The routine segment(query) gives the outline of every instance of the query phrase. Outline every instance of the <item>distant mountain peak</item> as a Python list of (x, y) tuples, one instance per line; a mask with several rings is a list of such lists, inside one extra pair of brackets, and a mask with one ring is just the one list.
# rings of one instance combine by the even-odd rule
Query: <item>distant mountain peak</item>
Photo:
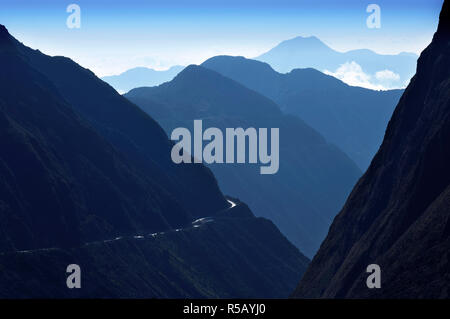
[(172, 66), (167, 69), (163, 70), (158, 70), (154, 68), (142, 66), (138, 66), (127, 70), (119, 74), (120, 75), (122, 75), (137, 72), (154, 72), (156, 73), (161, 72), (165, 72), (173, 70), (182, 70), (184, 67), (180, 65), (174, 65), (176, 66)]
[[(293, 38), (292, 37), (291, 42), (292, 40), (301, 41), (306, 41), (319, 43), (323, 43), (320, 39), (315, 36), (305, 36), (307, 37), (302, 36), (298, 36)], [(291, 40), (286, 40), (289, 41)]]
[(296, 37), (286, 40), (287, 41), (303, 41), (318, 42), (323, 43), (320, 39), (315, 36), (296, 36)]
[(158, 70), (142, 66), (132, 68), (127, 70), (123, 72), (118, 75), (112, 75), (103, 77), (102, 80), (106, 82), (115, 88), (119, 92), (125, 93), (135, 88), (140, 87), (149, 87), (156, 86), (168, 81), (172, 80), (185, 66), (175, 65), (166, 70)]
[(293, 49), (312, 50), (329, 50), (334, 51), (318, 38), (314, 36), (305, 37), (301, 36), (297, 36), (297, 37), (287, 40), (283, 41), (273, 49), (280, 48), (289, 48)]

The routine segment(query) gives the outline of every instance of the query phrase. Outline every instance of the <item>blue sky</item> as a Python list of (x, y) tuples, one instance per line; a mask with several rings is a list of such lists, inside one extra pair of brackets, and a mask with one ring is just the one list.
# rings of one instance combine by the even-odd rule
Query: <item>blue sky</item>
[[(439, 13), (443, 0), (378, 1), (282, 0), (275, 1), (263, 0), (193, 1), (113, 0), (54, 0), (0, 0), (0, 23), (5, 25), (14, 36), (27, 45), (51, 55), (63, 55), (71, 58), (101, 76), (119, 73), (136, 66), (144, 66), (162, 69), (178, 64), (200, 63), (209, 57), (220, 54), (242, 55), (251, 58), (268, 50), (280, 42), (293, 37), (314, 35), (336, 50), (343, 51), (367, 47), (379, 53), (398, 53), (403, 51), (420, 53), (430, 41), (437, 26)], [(81, 7), (81, 29), (69, 29), (66, 25), (66, 7), (73, 2)], [(368, 14), (365, 7), (373, 2), (381, 7), (381, 29), (370, 29), (365, 25)]]

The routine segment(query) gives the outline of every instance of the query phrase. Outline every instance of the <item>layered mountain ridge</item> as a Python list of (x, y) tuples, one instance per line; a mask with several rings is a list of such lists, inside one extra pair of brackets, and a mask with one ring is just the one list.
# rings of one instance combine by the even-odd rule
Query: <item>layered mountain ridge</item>
[(164, 82), (172, 80), (184, 67), (182, 66), (173, 66), (166, 70), (160, 71), (149, 68), (143, 67), (138, 67), (130, 69), (118, 75), (105, 76), (101, 78), (101, 79), (109, 84), (113, 87), (120, 93), (125, 93), (132, 89), (137, 87), (148, 86), (155, 86), (160, 84)]
[(239, 198), (248, 204), (255, 215), (271, 219), (290, 240), (303, 252), (308, 256), (313, 256), (336, 213), (341, 207), (349, 191), (361, 173), (357, 166), (341, 150), (330, 144), (316, 131), (296, 116), (283, 114), (278, 105), (266, 97), (221, 74), (201, 66), (192, 65), (187, 67), (172, 80), (157, 87), (135, 89), (124, 95), (157, 120), (169, 135), (176, 127), (186, 127), (193, 133), (193, 120), (203, 120), (203, 128), (216, 127), (225, 132), (226, 128), (279, 128), (279, 149), (280, 167), (275, 175), (260, 175), (259, 164), (209, 164), (225, 194)]
[(367, 168), (380, 145), (388, 122), (403, 90), (376, 91), (358, 87), (352, 87), (333, 77), (322, 73), (314, 69), (295, 69), (285, 75), (274, 71), (270, 65), (262, 62), (241, 57), (217, 56), (206, 60), (202, 65), (236, 81), (253, 90), (271, 99), (278, 104), (285, 113), (296, 115), (324, 136), (328, 142), (333, 143), (346, 153), (363, 171)]

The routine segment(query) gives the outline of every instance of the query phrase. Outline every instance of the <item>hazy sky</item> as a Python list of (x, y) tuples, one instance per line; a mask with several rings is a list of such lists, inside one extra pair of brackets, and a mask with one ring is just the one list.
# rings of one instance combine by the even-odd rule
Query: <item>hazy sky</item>
[[(430, 41), (437, 26), (439, 13), (443, 0), (378, 1), (280, 0), (275, 1), (231, 0), (226, 1), (202, 0), (194, 1), (114, 0), (0, 0), (0, 23), (5, 25), (14, 36), (27, 45), (39, 49), (46, 54), (67, 56), (101, 76), (119, 73), (136, 66), (144, 66), (162, 69), (178, 64), (200, 63), (209, 57), (220, 54), (241, 55), (251, 58), (263, 53), (282, 41), (297, 36), (316, 36), (333, 48), (339, 51), (361, 48), (368, 48), (380, 53), (398, 53), (404, 51), (420, 53)], [(369, 29), (366, 25), (367, 16), (366, 7), (373, 2), (381, 7), (381, 29)], [(67, 14), (66, 9), (73, 2), (81, 7), (81, 29), (69, 29), (66, 25)]]

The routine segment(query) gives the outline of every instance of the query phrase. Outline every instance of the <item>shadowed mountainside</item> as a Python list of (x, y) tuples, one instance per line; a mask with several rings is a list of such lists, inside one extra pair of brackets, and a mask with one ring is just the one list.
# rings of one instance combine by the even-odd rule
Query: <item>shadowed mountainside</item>
[[(293, 297), (305, 298), (450, 298), (450, 264), (450, 151), (448, 146), (450, 142), (450, 1), (445, 1), (441, 12), (439, 26), (430, 45), (423, 51), (418, 61), (417, 72), (401, 99), (390, 122), (382, 145), (368, 170), (355, 187), (343, 209), (335, 219), (327, 237), (308, 269), (295, 292)], [(378, 264), (381, 268), (381, 289), (368, 289), (366, 285), (366, 267), (370, 264)]]

